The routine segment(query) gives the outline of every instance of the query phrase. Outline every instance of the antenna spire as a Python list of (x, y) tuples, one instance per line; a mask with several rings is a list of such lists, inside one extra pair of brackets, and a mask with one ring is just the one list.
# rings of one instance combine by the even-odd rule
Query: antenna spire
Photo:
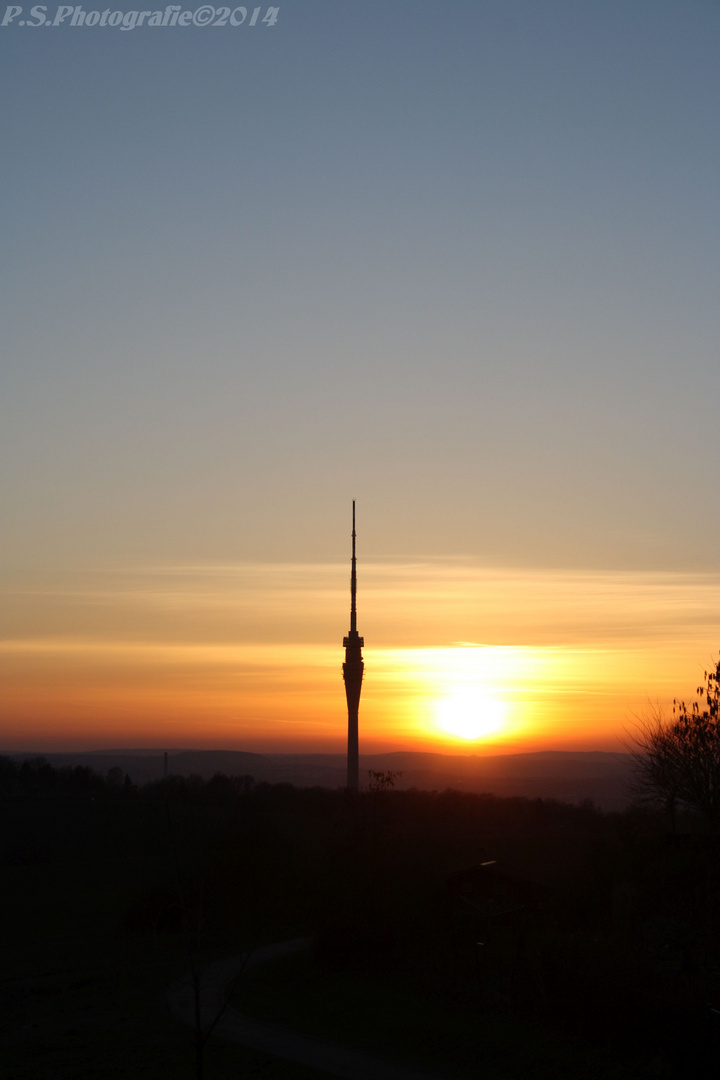
[(358, 714), (364, 667), (362, 656), (363, 638), (358, 635), (356, 602), (357, 588), (356, 558), (355, 502), (353, 499), (352, 557), (351, 566), (351, 610), (349, 634), (342, 640), (345, 651), (345, 662), (343, 666), (343, 672), (348, 710), (348, 745), (347, 768), (347, 786), (350, 791), (357, 791), (359, 787), (359, 761)]
[(353, 505), (352, 553), (351, 574), (351, 620), (350, 631), (357, 633), (357, 617), (356, 604), (357, 588), (356, 565), (356, 542), (355, 519), (355, 500), (353, 500)]

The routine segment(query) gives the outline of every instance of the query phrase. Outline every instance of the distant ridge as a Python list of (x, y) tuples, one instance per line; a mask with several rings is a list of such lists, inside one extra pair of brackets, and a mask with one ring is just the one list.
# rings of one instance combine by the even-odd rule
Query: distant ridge
[[(630, 755), (597, 751), (545, 751), (504, 755), (450, 755), (427, 752), (397, 751), (360, 757), (360, 785), (366, 786), (369, 771), (403, 773), (396, 780), (396, 787), (432, 790), (456, 789), (461, 791), (486, 792), (505, 797), (549, 798), (575, 803), (590, 799), (605, 810), (623, 809), (631, 800), (629, 789)], [(215, 774), (251, 776), (256, 782), (289, 783), (301, 787), (319, 786), (337, 789), (346, 785), (346, 756), (342, 754), (261, 754), (245, 751), (213, 750), (170, 750), (168, 754), (168, 768), (171, 775), (187, 776), (196, 775), (208, 780)], [(14, 753), (9, 756), (16, 760), (41, 756), (56, 767), (85, 765), (104, 775), (112, 768), (119, 768), (139, 784), (162, 779), (164, 766), (164, 750), (119, 749), (103, 751), (56, 753)]]

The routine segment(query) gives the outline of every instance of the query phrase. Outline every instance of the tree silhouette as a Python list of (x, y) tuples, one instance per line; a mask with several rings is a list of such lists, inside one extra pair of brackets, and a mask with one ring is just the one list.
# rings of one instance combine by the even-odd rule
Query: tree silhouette
[(367, 792), (378, 793), (387, 791), (394, 788), (396, 779), (402, 778), (402, 771), (378, 771), (368, 770), (369, 781), (367, 788)]
[(676, 809), (680, 807), (698, 813), (713, 833), (720, 831), (720, 659), (713, 670), (704, 673), (704, 684), (696, 689), (697, 699), (688, 707), (684, 701), (674, 700), (672, 721), (665, 721), (660, 713), (654, 714), (650, 720), (641, 722), (631, 740), (630, 751), (633, 758), (635, 792), (648, 801), (662, 805), (674, 818)]

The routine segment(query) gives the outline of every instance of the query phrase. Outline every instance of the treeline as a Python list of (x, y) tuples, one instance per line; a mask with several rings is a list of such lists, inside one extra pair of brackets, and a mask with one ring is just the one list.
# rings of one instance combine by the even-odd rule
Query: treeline
[(0, 759), (0, 796), (39, 795), (44, 796), (68, 794), (94, 796), (127, 794), (135, 789), (128, 775), (118, 768), (111, 768), (104, 777), (86, 765), (53, 767), (43, 756), (28, 758), (19, 763), (3, 755)]
[(530, 819), (549, 828), (585, 828), (592, 822), (617, 818), (617, 814), (604, 815), (590, 799), (576, 806), (553, 799), (471, 793), (448, 789), (442, 791), (413, 789), (398, 791), (392, 789), (393, 774), (371, 773), (368, 787), (357, 795), (344, 790), (318, 787), (301, 788), (289, 783), (256, 782), (251, 775), (228, 776), (219, 772), (207, 780), (197, 775), (183, 776), (171, 774), (165, 778), (136, 785), (122, 768), (114, 767), (103, 774), (86, 765), (54, 766), (42, 756), (28, 757), (20, 762), (7, 756), (0, 756), (0, 796), (38, 796), (86, 795), (92, 797), (130, 796), (209, 806), (251, 799), (256, 805), (305, 812), (330, 812), (333, 806), (341, 813), (347, 806), (381, 809), (386, 822), (392, 819), (423, 820), (429, 815), (437, 823), (439, 819), (468, 820), (480, 813), (484, 818), (500, 816), (506, 823), (525, 824)]
[[(302, 788), (288, 783), (256, 782), (251, 775), (228, 776), (219, 772), (207, 780), (197, 775), (184, 776), (172, 775), (136, 786), (125, 771), (115, 766), (103, 774), (85, 765), (55, 767), (40, 755), (20, 761), (0, 755), (0, 798), (38, 796), (44, 799), (67, 796), (103, 799), (129, 798), (200, 807), (242, 807), (262, 813), (290, 814), (303, 818), (341, 822), (364, 820), (366, 825), (382, 820), (384, 832), (396, 828), (444, 833), (450, 828), (458, 835), (481, 820), (488, 827), (560, 835), (567, 838), (580, 832), (612, 830), (623, 815), (602, 812), (590, 799), (578, 805), (545, 798), (510, 797), (447, 790), (393, 790), (391, 784), (378, 783), (378, 774), (372, 774), (369, 786), (359, 793), (319, 787)], [(659, 823), (662, 815), (639, 812), (645, 821)]]

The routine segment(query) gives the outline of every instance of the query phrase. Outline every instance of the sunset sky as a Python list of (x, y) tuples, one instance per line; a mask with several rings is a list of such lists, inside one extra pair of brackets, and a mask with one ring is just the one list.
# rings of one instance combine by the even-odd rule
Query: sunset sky
[(346, 737), (341, 638), (348, 632), (351, 502), (358, 500), (359, 631), (365, 638), (360, 750), (618, 749), (634, 718), (691, 695), (720, 649), (720, 3), (698, 0), (283, 0), (219, 26), (74, 26), (48, 2), (49, 26), (31, 26), (30, 5), (0, 6), (0, 469), (2, 607), (0, 617), (0, 751), (139, 746), (340, 751)]

